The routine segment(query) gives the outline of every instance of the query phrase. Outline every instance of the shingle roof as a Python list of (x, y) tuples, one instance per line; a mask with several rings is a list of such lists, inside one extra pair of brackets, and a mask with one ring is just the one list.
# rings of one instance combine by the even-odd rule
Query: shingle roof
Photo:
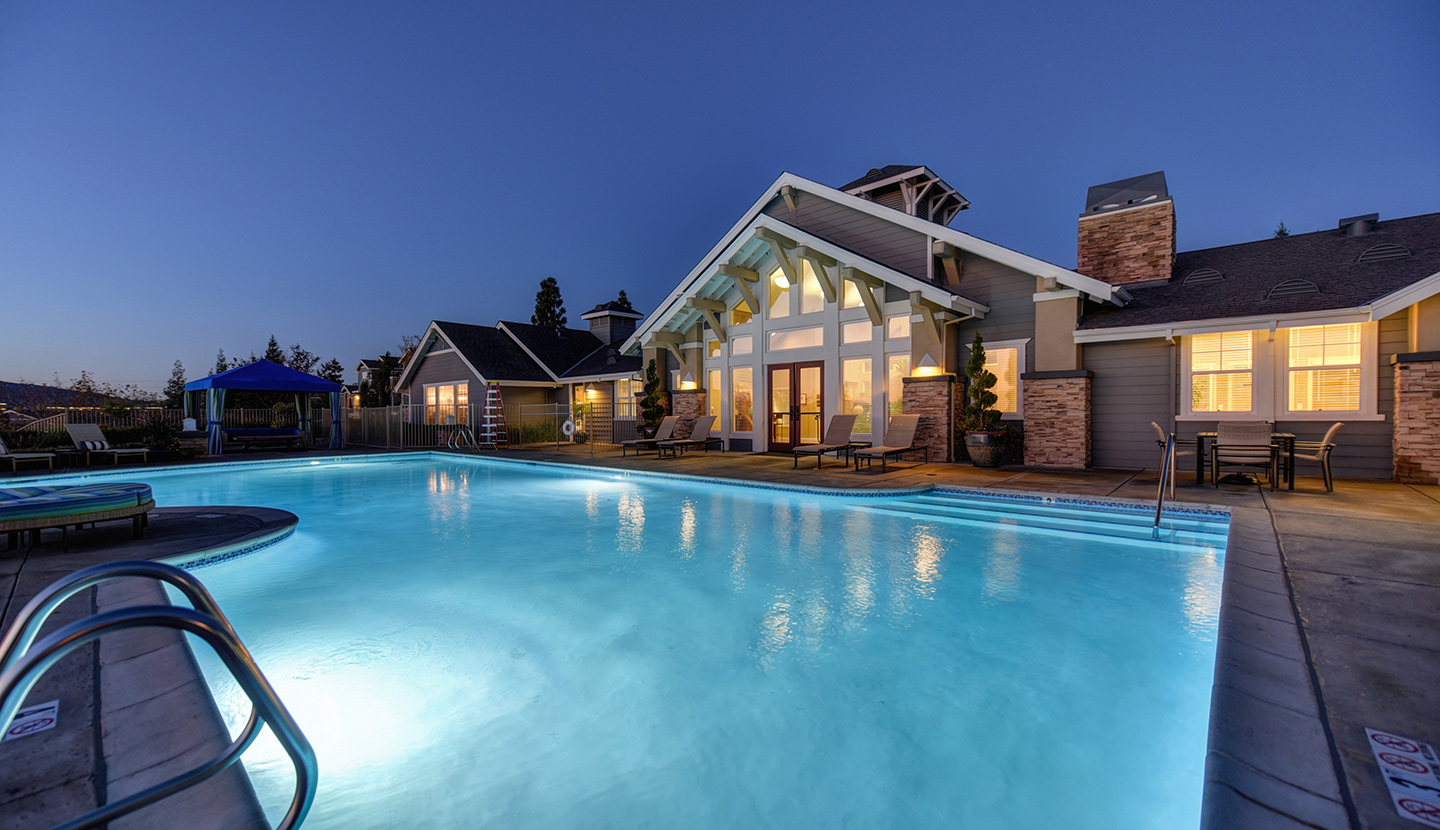
[(562, 337), (555, 328), (505, 321), (501, 324), (558, 377), (603, 345), (598, 337), (588, 330), (564, 328)]
[(585, 315), (594, 314), (598, 312), (619, 312), (627, 314), (641, 314), (634, 309), (625, 307), (617, 301), (612, 300), (598, 305), (583, 314)]
[(363, 358), (358, 362), (368, 369), (379, 369), (381, 366), (381, 361), (378, 359), (373, 359)]
[(885, 179), (913, 170), (920, 168), (924, 165), (888, 165), (884, 167), (872, 169), (864, 176), (836, 189), (847, 192), (852, 189)]
[[(1134, 300), (1122, 308), (1105, 307), (1087, 314), (1078, 329), (1087, 330), (1177, 322), (1360, 307), (1440, 272), (1440, 213), (1378, 222), (1369, 234), (1351, 238), (1338, 229), (1188, 252), (1178, 254), (1169, 283), (1126, 285)], [(1303, 280), (1315, 284), (1319, 292), (1270, 297), (1271, 289), (1287, 280)], [(1406, 248), (1409, 255), (1359, 262), (1362, 255), (1381, 244)], [(1217, 270), (1223, 279), (1196, 279), (1186, 286), (1186, 278), (1203, 269)]]
[(450, 322), (435, 321), (435, 324), (472, 367), (488, 381), (551, 381), (550, 376), (507, 335), (498, 328)]
[(585, 377), (598, 375), (625, 374), (637, 373), (641, 371), (643, 362), (640, 356), (629, 356), (618, 353), (618, 343), (602, 346), (581, 360), (564, 373), (562, 377)]

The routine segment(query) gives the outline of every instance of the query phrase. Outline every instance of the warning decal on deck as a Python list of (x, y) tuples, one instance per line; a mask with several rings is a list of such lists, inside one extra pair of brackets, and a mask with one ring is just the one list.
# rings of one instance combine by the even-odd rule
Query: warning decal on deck
[(1374, 730), (1366, 729), (1370, 744), (1399, 815), (1426, 826), (1440, 828), (1440, 762), (1433, 747), (1422, 742)]
[(58, 720), (58, 699), (20, 709), (5, 734), (3, 740), (9, 740), (53, 728)]

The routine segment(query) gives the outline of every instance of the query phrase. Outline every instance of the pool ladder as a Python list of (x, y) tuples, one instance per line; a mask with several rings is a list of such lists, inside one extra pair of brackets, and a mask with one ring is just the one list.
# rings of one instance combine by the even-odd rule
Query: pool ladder
[(452, 450), (458, 450), (467, 449), (478, 454), (480, 450), (473, 433), (468, 425), (460, 425), (452, 429), (447, 440), (447, 447)]
[[(193, 575), (172, 566), (150, 561), (119, 561), (82, 569), (51, 584), (28, 602), (0, 641), (0, 734), (6, 733), (26, 697), (44, 673), (71, 652), (112, 631), (152, 627), (174, 629), (197, 636), (213, 648), (252, 702), (252, 713), (237, 738), (212, 761), (60, 825), (51, 830), (83, 830), (99, 826), (215, 776), (233, 764), (256, 739), (262, 723), (269, 726), (294, 764), (297, 790), (277, 830), (288, 830), (300, 826), (313, 803), (319, 773), (314, 751), (209, 592)], [(83, 590), (111, 580), (132, 577), (150, 578), (171, 584), (183, 594), (194, 608), (165, 605), (132, 606), (94, 614), (57, 630), (37, 641), (40, 630), (52, 612), (66, 599)]]
[(1167, 487), (1172, 500), (1174, 495), (1174, 472), (1176, 441), (1174, 433), (1168, 433), (1158, 477), (1158, 488), (1152, 535), (1154, 539), (1159, 539), (1163, 504), (1167, 493)]

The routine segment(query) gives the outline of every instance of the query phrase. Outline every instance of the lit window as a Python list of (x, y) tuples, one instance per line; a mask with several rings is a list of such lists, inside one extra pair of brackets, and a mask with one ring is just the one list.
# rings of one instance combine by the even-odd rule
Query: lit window
[(809, 261), (807, 260), (802, 262), (800, 313), (805, 314), (820, 312), (824, 310), (825, 303), (824, 296), (818, 277)]
[(707, 341), (707, 358), (717, 358), (721, 356), (722, 349), (721, 342), (717, 339)]
[(1190, 338), (1191, 408), (1193, 412), (1250, 412), (1253, 408), (1253, 364), (1254, 338), (1251, 331), (1196, 334)]
[(871, 418), (872, 402), (872, 362), (869, 358), (844, 360), (843, 365), (841, 414), (856, 416), (854, 431), (863, 434), (869, 434), (872, 430)]
[(811, 327), (813, 328), (796, 329), (770, 332), (768, 347), (770, 351), (815, 347), (822, 346), (824, 341), (823, 334), (823, 327)]
[(910, 375), (910, 355), (892, 355), (887, 357), (887, 386), (888, 410), (890, 415), (902, 414), (903, 410), (903, 379)]
[(857, 308), (863, 306), (863, 300), (857, 286), (851, 280), (842, 280), (842, 309), (848, 309)]
[(911, 321), (909, 315), (889, 317), (887, 323), (887, 339), (891, 340), (909, 338), (911, 335)]
[(753, 351), (753, 337), (749, 336), (737, 337), (731, 339), (731, 352), (732, 356), (750, 355)]
[(1361, 397), (1362, 325), (1357, 323), (1292, 328), (1288, 330), (1288, 403), (1290, 411), (1359, 411)]
[(732, 430), (738, 432), (750, 432), (753, 428), (753, 368), (738, 368), (732, 370), (732, 391), (733, 409)]
[(1018, 368), (1019, 350), (1015, 348), (986, 349), (985, 369), (997, 377), (996, 385), (990, 390), (997, 396), (996, 410), (1008, 415), (1018, 412), (1019, 390), (1019, 375)]
[(748, 306), (743, 301), (732, 308), (730, 312), (730, 321), (731, 325), (736, 326), (748, 324), (752, 319), (752, 314)]
[(629, 379), (616, 380), (615, 417), (620, 418), (632, 418), (636, 416), (636, 400), (635, 393), (642, 391), (642, 385), (639, 380)]
[(425, 386), (425, 423), (440, 424), (469, 423), (468, 382), (430, 385)]
[(788, 317), (790, 313), (790, 285), (781, 269), (777, 267), (765, 280), (767, 288), (768, 304), (767, 316), (771, 319), (776, 319)]
[(873, 336), (873, 327), (869, 320), (865, 320), (842, 323), (842, 343), (846, 344), (870, 342)]
[(707, 414), (715, 418), (714, 424), (717, 431), (720, 427), (722, 396), (721, 384), (722, 380), (722, 371), (718, 369), (710, 369), (707, 374)]

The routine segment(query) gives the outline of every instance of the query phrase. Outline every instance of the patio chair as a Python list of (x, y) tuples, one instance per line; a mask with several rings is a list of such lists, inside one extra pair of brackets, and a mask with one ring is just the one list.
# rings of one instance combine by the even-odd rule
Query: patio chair
[(12, 453), (1, 439), (0, 442), (0, 460), (9, 460), (13, 474), (18, 475), (18, 463), (32, 461), (46, 461), (50, 471), (53, 472), (55, 454), (42, 452), (34, 453)]
[(114, 465), (118, 466), (121, 457), (139, 456), (143, 464), (148, 464), (148, 448), (139, 448), (121, 449), (111, 448), (100, 427), (95, 424), (66, 424), (66, 429), (69, 433), (77, 449), (86, 453), (86, 467), (90, 466), (91, 453), (108, 454), (112, 456)]
[[(1181, 439), (1177, 438), (1175, 442), (1175, 450), (1174, 454), (1177, 459), (1182, 456), (1193, 456), (1197, 451), (1197, 439)], [(1160, 465), (1156, 470), (1163, 470), (1165, 464), (1164, 451), (1169, 435), (1158, 423), (1152, 421), (1151, 424), (1156, 434), (1157, 444), (1162, 454)], [(1170, 487), (1168, 497), (1174, 498), (1175, 476), (1179, 468), (1178, 462), (1171, 468)], [(1203, 483), (1197, 478), (1196, 485)]]
[(1322, 476), (1327, 492), (1333, 492), (1333, 478), (1330, 466), (1330, 455), (1335, 446), (1334, 439), (1339, 430), (1344, 426), (1344, 422), (1335, 422), (1327, 431), (1320, 442), (1295, 441), (1295, 459), (1320, 463), (1322, 470)]
[(702, 446), (708, 454), (710, 444), (719, 444), (722, 453), (726, 450), (722, 438), (710, 435), (716, 417), (707, 415), (699, 417), (695, 422), (688, 438), (660, 441), (657, 446), (659, 456), (663, 457), (668, 449), (672, 457), (677, 457), (688, 449)]
[(659, 441), (671, 439), (674, 427), (678, 420), (678, 416), (668, 415), (663, 417), (653, 438), (639, 438), (621, 442), (623, 458), (627, 448), (634, 449), (638, 455), (642, 448), (656, 449)]
[(1211, 478), (1214, 486), (1218, 488), (1220, 466), (1263, 468), (1268, 475), (1271, 489), (1275, 489), (1279, 469), (1279, 452), (1272, 442), (1272, 430), (1270, 424), (1263, 422), (1220, 422), (1217, 427), (1217, 436), (1210, 449)]
[(916, 446), (914, 440), (919, 420), (919, 415), (893, 415), (884, 437), (886, 444), (857, 450), (854, 454), (857, 472), (863, 458), (869, 467), (877, 457), (882, 461), (882, 473), (886, 471), (886, 461), (891, 456), (897, 457), (903, 453), (924, 451), (925, 455), (925, 463), (928, 463), (928, 446)]
[(853, 447), (860, 446), (850, 441), (857, 415), (833, 415), (821, 443), (797, 446), (792, 449), (793, 460), (792, 469), (798, 468), (798, 458), (803, 454), (814, 454), (817, 459), (817, 470), (822, 464), (823, 454), (834, 451), (838, 458), (845, 452), (845, 466), (849, 466), (848, 450)]

